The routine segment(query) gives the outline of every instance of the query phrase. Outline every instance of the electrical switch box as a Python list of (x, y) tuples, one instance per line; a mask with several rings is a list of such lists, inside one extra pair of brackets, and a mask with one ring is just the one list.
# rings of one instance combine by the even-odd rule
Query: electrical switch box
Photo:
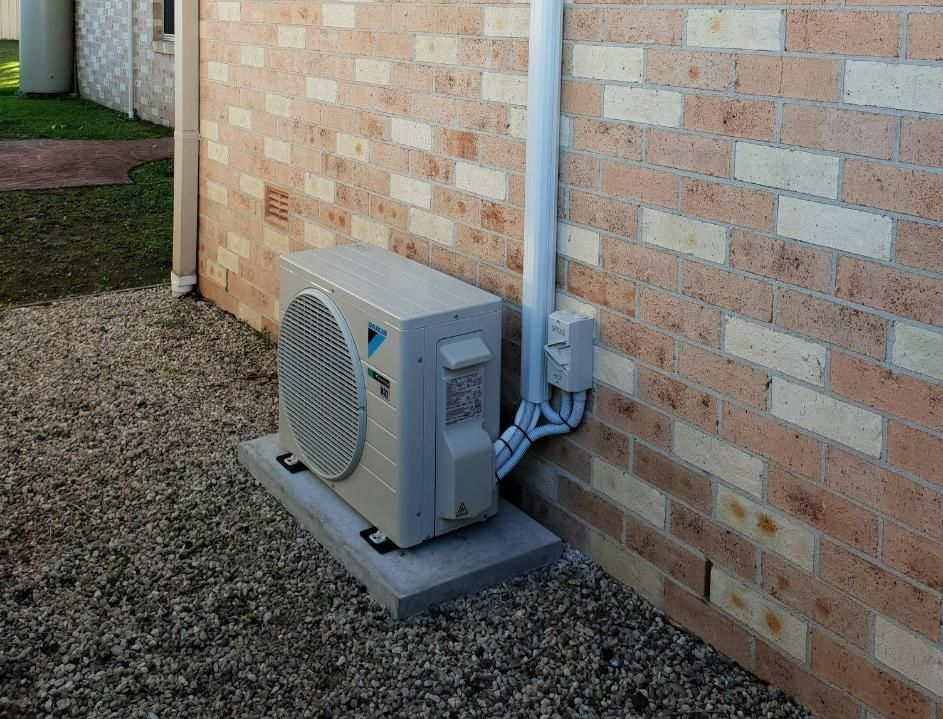
[(594, 318), (568, 311), (560, 310), (549, 314), (547, 331), (548, 343), (545, 347), (547, 382), (567, 392), (577, 392), (591, 388), (595, 322)]

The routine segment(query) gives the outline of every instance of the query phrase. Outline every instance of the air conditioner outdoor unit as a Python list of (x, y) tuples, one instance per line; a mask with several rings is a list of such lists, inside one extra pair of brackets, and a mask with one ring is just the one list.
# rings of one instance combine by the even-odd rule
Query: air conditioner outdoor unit
[(498, 503), (493, 442), (499, 435), (501, 299), (454, 278), (370, 244), (355, 244), (283, 255), (280, 260), (280, 336), (277, 350), (280, 406), (279, 443), (397, 546), (405, 548), (496, 514)]

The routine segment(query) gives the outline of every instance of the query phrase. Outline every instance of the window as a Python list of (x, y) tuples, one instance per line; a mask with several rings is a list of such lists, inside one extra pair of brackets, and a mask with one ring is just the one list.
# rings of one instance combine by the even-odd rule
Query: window
[(166, 36), (170, 36), (174, 35), (174, 29), (175, 25), (174, 20), (174, 0), (164, 0), (163, 5), (163, 34)]

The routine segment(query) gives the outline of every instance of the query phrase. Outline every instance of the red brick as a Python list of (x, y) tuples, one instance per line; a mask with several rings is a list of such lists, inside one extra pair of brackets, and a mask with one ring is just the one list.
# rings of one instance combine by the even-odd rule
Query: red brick
[(642, 287), (640, 291), (639, 319), (655, 325), (667, 331), (680, 334), (696, 341), (716, 347), (719, 346), (720, 328), (720, 316), (717, 311), (667, 294), (660, 291)]
[(901, 146), (900, 157), (901, 161), (916, 164), (943, 167), (943, 121), (936, 121), (911, 118), (902, 118), (901, 131)]
[(628, 355), (666, 369), (673, 367), (674, 361), (674, 344), (672, 338), (644, 327), (636, 323), (603, 311), (600, 318), (600, 338), (602, 342)]
[(839, 63), (831, 60), (760, 55), (738, 55), (736, 62), (735, 88), (738, 93), (826, 101), (836, 101), (838, 89)]
[(773, 684), (794, 697), (818, 719), (855, 719), (859, 716), (858, 705), (812, 676), (800, 667), (762, 642), (757, 642), (755, 672), (758, 677)]
[(503, 238), (475, 229), (460, 224), (456, 229), (456, 249), (465, 254), (482, 259), (492, 264), (504, 264), (507, 250), (507, 241)]
[(907, 40), (906, 55), (908, 59), (943, 60), (943, 15), (936, 13), (914, 13), (907, 16), (907, 29), (906, 34)]
[(481, 201), (476, 197), (439, 186), (433, 186), (432, 201), (432, 213), (474, 225), (479, 224)]
[(675, 207), (678, 190), (678, 179), (674, 174), (616, 162), (602, 162), (602, 187), (603, 191), (647, 203), (668, 207)]
[(943, 485), (943, 441), (916, 429), (891, 421), (888, 425), (887, 452), (888, 462), (926, 480)]
[(858, 160), (847, 160), (844, 167), (843, 198), (846, 202), (884, 209), (934, 220), (943, 220), (943, 175), (870, 163)]
[(913, 578), (938, 592), (943, 592), (943, 544), (936, 543), (918, 536), (894, 524), (886, 523), (883, 540), (883, 558), (886, 564)]
[(819, 573), (823, 580), (855, 597), (885, 615), (894, 619), (935, 640), (939, 630), (940, 601), (927, 592), (875, 565), (828, 541), (822, 541), (820, 552)]
[(621, 511), (575, 483), (560, 476), (558, 480), (558, 500), (560, 505), (583, 519), (593, 526), (621, 542), (622, 534), (623, 515)]
[(804, 573), (771, 554), (764, 553), (762, 557), (762, 588), (770, 595), (861, 648), (866, 647), (869, 633), (869, 611), (844, 594), (831, 588), (810, 575)]
[(595, 304), (606, 306), (628, 315), (633, 314), (635, 305), (635, 285), (603, 271), (595, 270), (587, 266), (574, 262), (570, 262), (568, 267), (567, 280), (567, 290)]
[(678, 586), (673, 582), (665, 580), (664, 589), (664, 610), (671, 619), (687, 629), (745, 668), (750, 666), (751, 651), (754, 640), (747, 632), (706, 603)]
[(780, 289), (777, 297), (776, 325), (882, 360), (886, 352), (887, 321), (878, 316), (811, 296), (785, 289)]
[(819, 474), (820, 443), (813, 438), (795, 431), (748, 411), (725, 403), (723, 415), (723, 427), (722, 434), (725, 438), (806, 476), (817, 479)]
[(721, 54), (652, 48), (647, 49), (647, 60), (646, 79), (651, 84), (712, 90), (726, 90), (728, 85), (731, 56), (727, 54)]
[(394, 231), (391, 236), (390, 245), (390, 250), (398, 254), (413, 260), (424, 264), (428, 264), (429, 258), (429, 243), (425, 241), (409, 235)]
[(481, 211), (481, 227), (519, 240), (523, 239), (523, 213), (521, 209), (487, 201), (483, 201)]
[(700, 510), (709, 513), (712, 504), (710, 481), (704, 476), (689, 470), (665, 456), (660, 454), (640, 443), (635, 443), (633, 472), (651, 484), (688, 503)]
[(935, 491), (833, 447), (828, 448), (826, 466), (826, 482), (829, 487), (849, 497), (874, 508), (934, 537), (943, 541), (943, 493)]
[(566, 7), (564, 11), (564, 40), (578, 40), (601, 41), (605, 38), (605, 11), (601, 9)]
[(602, 265), (604, 269), (636, 280), (668, 289), (675, 289), (677, 282), (677, 261), (674, 256), (664, 252), (610, 238), (604, 238), (602, 244)]
[(499, 296), (506, 301), (521, 304), (522, 279), (520, 275), (495, 268), (482, 263), (479, 269), (479, 286), (483, 289)]
[(874, 364), (834, 352), (831, 363), (831, 388), (837, 393), (895, 415), (943, 431), (943, 387), (918, 380), (906, 375), (900, 375)]
[(673, 502), (671, 514), (671, 532), (678, 538), (701, 551), (712, 560), (730, 569), (751, 583), (753, 582), (755, 573), (755, 546), (740, 535), (724, 528), (705, 517)]
[(572, 134), (572, 148), (578, 150), (599, 153), (631, 160), (641, 160), (642, 132), (640, 128), (631, 125), (619, 124), (605, 121), (577, 118), (573, 122)]
[(608, 39), (613, 42), (626, 43), (666, 44), (677, 45), (681, 43), (683, 18), (680, 10), (665, 10), (661, 9), (617, 7), (608, 11)]
[(756, 274), (821, 292), (828, 292), (830, 285), (831, 263), (830, 256), (826, 253), (796, 244), (759, 236), (740, 230), (733, 230), (730, 237), (729, 260), (731, 266)]
[(692, 381), (709, 387), (722, 394), (760, 408), (766, 408), (766, 390), (769, 379), (766, 373), (682, 342), (680, 346), (679, 363), (679, 372), (681, 376)]
[(609, 463), (619, 467), (627, 466), (629, 441), (626, 436), (591, 416), (584, 416), (583, 420), (577, 429), (572, 435), (574, 441), (601, 456)]
[(645, 524), (629, 517), (626, 523), (626, 546), (657, 567), (698, 593), (703, 593), (706, 586), (707, 569), (705, 560), (691, 552), (682, 545), (674, 541), (667, 536)]
[(561, 85), (561, 111), (568, 114), (583, 115), (597, 117), (601, 114), (602, 96), (602, 88), (599, 84), (564, 80)]
[[(584, 551), (588, 550), (588, 535), (591, 531), (585, 523), (561, 510), (556, 504), (552, 504), (531, 489), (526, 486), (522, 488), (520, 505), (523, 510), (567, 542)], [(509, 476), (514, 477), (515, 472)]]
[(773, 204), (774, 194), (701, 180), (684, 178), (682, 182), (681, 199), (681, 208), (683, 212), (760, 230), (771, 231), (773, 222)]
[(638, 375), (638, 395), (641, 400), (665, 409), (673, 415), (687, 420), (712, 433), (716, 431), (717, 421), (717, 409), (716, 400), (710, 395), (683, 383), (645, 368), (640, 368)]
[(767, 322), (771, 321), (772, 307), (772, 286), (765, 282), (747, 278), (725, 271), (686, 261), (683, 266), (683, 276), (682, 289), (683, 293), (706, 303), (746, 315)]
[(622, 201), (571, 189), (569, 193), (569, 219), (577, 223), (593, 226), (604, 231), (628, 237), (634, 237), (636, 233), (637, 208)]
[(661, 413), (646, 407), (633, 400), (623, 396), (604, 386), (599, 385), (596, 396), (596, 414), (600, 419), (621, 429), (626, 432), (637, 436), (663, 449), (667, 449), (670, 443), (670, 419)]
[(598, 184), (599, 168), (599, 161), (594, 158), (563, 152), (560, 158), (560, 171), (561, 183), (588, 188), (596, 188)]
[(775, 105), (771, 102), (731, 99), (722, 97), (691, 95), (687, 95), (685, 99), (684, 114), (684, 128), (723, 135), (773, 141), (775, 136)]
[(776, 467), (770, 467), (767, 490), (770, 504), (835, 538), (865, 553), (876, 556), (878, 543), (878, 519), (874, 513), (862, 508), (819, 486), (807, 482)]
[(648, 132), (647, 161), (651, 163), (719, 177), (728, 177), (729, 171), (730, 145), (728, 141), (685, 134), (652, 128)]
[(894, 142), (895, 122), (893, 116), (804, 105), (784, 105), (783, 110), (782, 143), (884, 159), (892, 158)]
[(895, 13), (822, 11), (788, 9), (787, 14), (786, 37), (786, 50), (792, 52), (809, 52), (830, 54), (896, 57), (898, 53), (899, 35), (899, 16)]
[(839, 257), (836, 284), (836, 295), (844, 299), (930, 324), (943, 325), (943, 314), (939, 309), (943, 300), (943, 281), (918, 275), (855, 259)]
[(533, 450), (574, 477), (588, 483), (590, 479), (591, 455), (587, 450), (567, 438), (561, 438), (554, 442), (538, 443)]
[(478, 159), (478, 136), (471, 132), (448, 129), (441, 129), (436, 132), (436, 145), (439, 152), (464, 159)]

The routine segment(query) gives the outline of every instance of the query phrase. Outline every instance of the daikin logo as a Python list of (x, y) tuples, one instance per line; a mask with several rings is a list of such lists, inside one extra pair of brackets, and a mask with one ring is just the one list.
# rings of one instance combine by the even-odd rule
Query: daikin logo
[(371, 357), (382, 344), (387, 336), (387, 331), (381, 327), (372, 322), (368, 322), (368, 358)]

